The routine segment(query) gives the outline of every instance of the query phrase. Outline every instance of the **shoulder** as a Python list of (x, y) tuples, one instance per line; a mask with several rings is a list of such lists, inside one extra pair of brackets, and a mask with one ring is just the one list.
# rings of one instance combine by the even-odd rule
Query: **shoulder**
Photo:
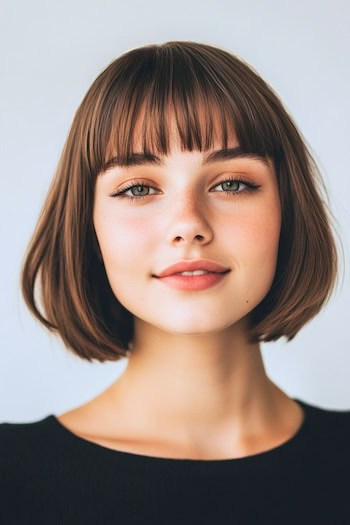
[(317, 424), (322, 426), (332, 434), (333, 433), (340, 429), (350, 433), (350, 409), (334, 409), (322, 407), (316, 404), (312, 404), (298, 399), (297, 400), (301, 405), (304, 410), (306, 418), (308, 418), (313, 424)]
[(4, 451), (9, 452), (14, 448), (21, 444), (24, 448), (28, 445), (32, 445), (36, 443), (38, 439), (43, 438), (45, 434), (50, 431), (50, 421), (52, 417), (51, 415), (40, 420), (32, 422), (11, 423), (5, 422), (0, 423), (0, 449), (3, 453)]
[(10, 476), (15, 476), (17, 471), (24, 474), (40, 469), (40, 465), (44, 464), (46, 459), (53, 455), (56, 447), (57, 450), (52, 424), (52, 416), (48, 416), (40, 420), (26, 423), (10, 423), (4, 422), (0, 424), (0, 471)]
[(37, 478), (45, 471), (45, 467), (48, 463), (47, 458), (49, 454), (48, 450), (50, 418), (48, 417), (39, 421), (27, 423), (0, 423), (0, 492), (2, 496), (2, 500), (6, 507), (1, 509), (5, 513), (23, 503), (29, 488), (35, 486)]
[(346, 523), (350, 523), (349, 518), (349, 508), (348, 503), (350, 486), (349, 482), (350, 464), (350, 409), (330, 409), (303, 402), (303, 406), (305, 414), (304, 435), (303, 443), (305, 444), (302, 457), (304, 468), (305, 486), (309, 495), (311, 491), (314, 498), (314, 505), (325, 513), (324, 518), (331, 511), (332, 515), (325, 522), (333, 523), (338, 522), (336, 516), (342, 516)]
[(350, 409), (333, 409), (322, 407), (318, 405), (308, 403), (304, 401), (298, 400), (301, 404), (305, 410), (306, 414), (313, 422), (317, 422), (322, 425), (324, 425), (332, 431), (336, 429), (333, 426), (329, 427), (330, 424), (336, 425), (336, 428), (341, 428), (345, 430), (350, 431)]
[(334, 409), (326, 408), (311, 404), (298, 400), (304, 410), (305, 416), (305, 425), (312, 436), (314, 448), (318, 448), (323, 457), (343, 458), (345, 462), (350, 462), (350, 456), (349, 452), (350, 444), (350, 409)]

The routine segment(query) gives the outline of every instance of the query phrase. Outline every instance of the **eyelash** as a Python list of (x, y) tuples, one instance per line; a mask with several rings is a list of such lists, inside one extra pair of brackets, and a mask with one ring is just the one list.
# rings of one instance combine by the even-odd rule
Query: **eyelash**
[[(143, 188), (148, 187), (153, 189), (157, 189), (140, 181), (134, 180), (127, 186), (121, 189), (119, 192), (115, 193), (109, 194), (110, 197), (122, 198), (126, 198), (128, 201), (133, 202), (138, 201), (144, 198), (152, 196), (153, 195), (128, 196), (124, 193), (133, 188), (141, 186)], [(213, 186), (216, 187), (227, 182), (235, 182), (246, 185), (247, 189), (239, 192), (235, 191), (236, 192), (225, 190), (221, 193), (225, 193), (231, 196), (235, 196), (244, 193), (248, 193), (256, 191), (260, 186), (253, 183), (248, 182), (243, 179), (230, 177), (230, 178), (224, 180)]]

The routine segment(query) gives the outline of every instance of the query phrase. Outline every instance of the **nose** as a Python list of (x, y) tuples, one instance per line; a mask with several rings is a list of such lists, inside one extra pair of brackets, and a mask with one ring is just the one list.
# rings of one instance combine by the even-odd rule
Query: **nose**
[(209, 243), (213, 236), (213, 232), (206, 218), (207, 212), (198, 200), (193, 200), (187, 199), (182, 206), (177, 206), (174, 214), (172, 217), (167, 237), (170, 244), (190, 244), (194, 242), (202, 244)]

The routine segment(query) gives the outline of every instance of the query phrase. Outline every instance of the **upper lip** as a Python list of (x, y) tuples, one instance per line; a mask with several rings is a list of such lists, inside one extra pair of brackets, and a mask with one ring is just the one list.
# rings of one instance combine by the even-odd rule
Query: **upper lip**
[(218, 273), (225, 273), (231, 269), (225, 267), (218, 263), (211, 261), (202, 259), (200, 260), (184, 261), (180, 261), (167, 267), (157, 275), (154, 277), (163, 277), (171, 275), (182, 272), (200, 270), (205, 270), (209, 272)]

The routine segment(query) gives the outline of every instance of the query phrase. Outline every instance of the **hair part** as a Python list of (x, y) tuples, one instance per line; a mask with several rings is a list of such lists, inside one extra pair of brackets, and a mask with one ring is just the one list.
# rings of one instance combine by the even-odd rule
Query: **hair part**
[[(248, 338), (250, 342), (273, 341), (283, 336), (290, 342), (304, 325), (317, 315), (331, 297), (337, 281), (338, 255), (332, 231), (332, 214), (326, 202), (328, 196), (319, 171), (305, 141), (282, 103), (269, 85), (244, 61), (226, 50), (205, 44), (185, 41), (173, 41), (158, 45), (149, 45), (130, 50), (115, 60), (96, 78), (77, 110), (37, 224), (24, 257), (21, 272), (21, 289), (26, 304), (33, 315), (50, 331), (59, 335), (69, 350), (86, 360), (113, 361), (125, 356), (133, 337), (133, 316), (116, 298), (110, 286), (100, 254), (92, 219), (94, 189), (97, 176), (105, 171), (111, 159), (116, 156), (126, 165), (136, 143), (135, 129), (139, 130), (143, 153), (168, 155), (171, 147), (170, 122), (175, 122), (181, 148), (188, 151), (211, 149), (216, 141), (220, 141), (224, 149), (233, 133), (243, 151), (272, 159), (276, 170), (282, 211), (282, 222), (275, 276), (269, 292), (250, 314)], [(40, 299), (35, 298), (35, 284), (40, 283)], [(37, 308), (40, 301), (44, 314)]]

